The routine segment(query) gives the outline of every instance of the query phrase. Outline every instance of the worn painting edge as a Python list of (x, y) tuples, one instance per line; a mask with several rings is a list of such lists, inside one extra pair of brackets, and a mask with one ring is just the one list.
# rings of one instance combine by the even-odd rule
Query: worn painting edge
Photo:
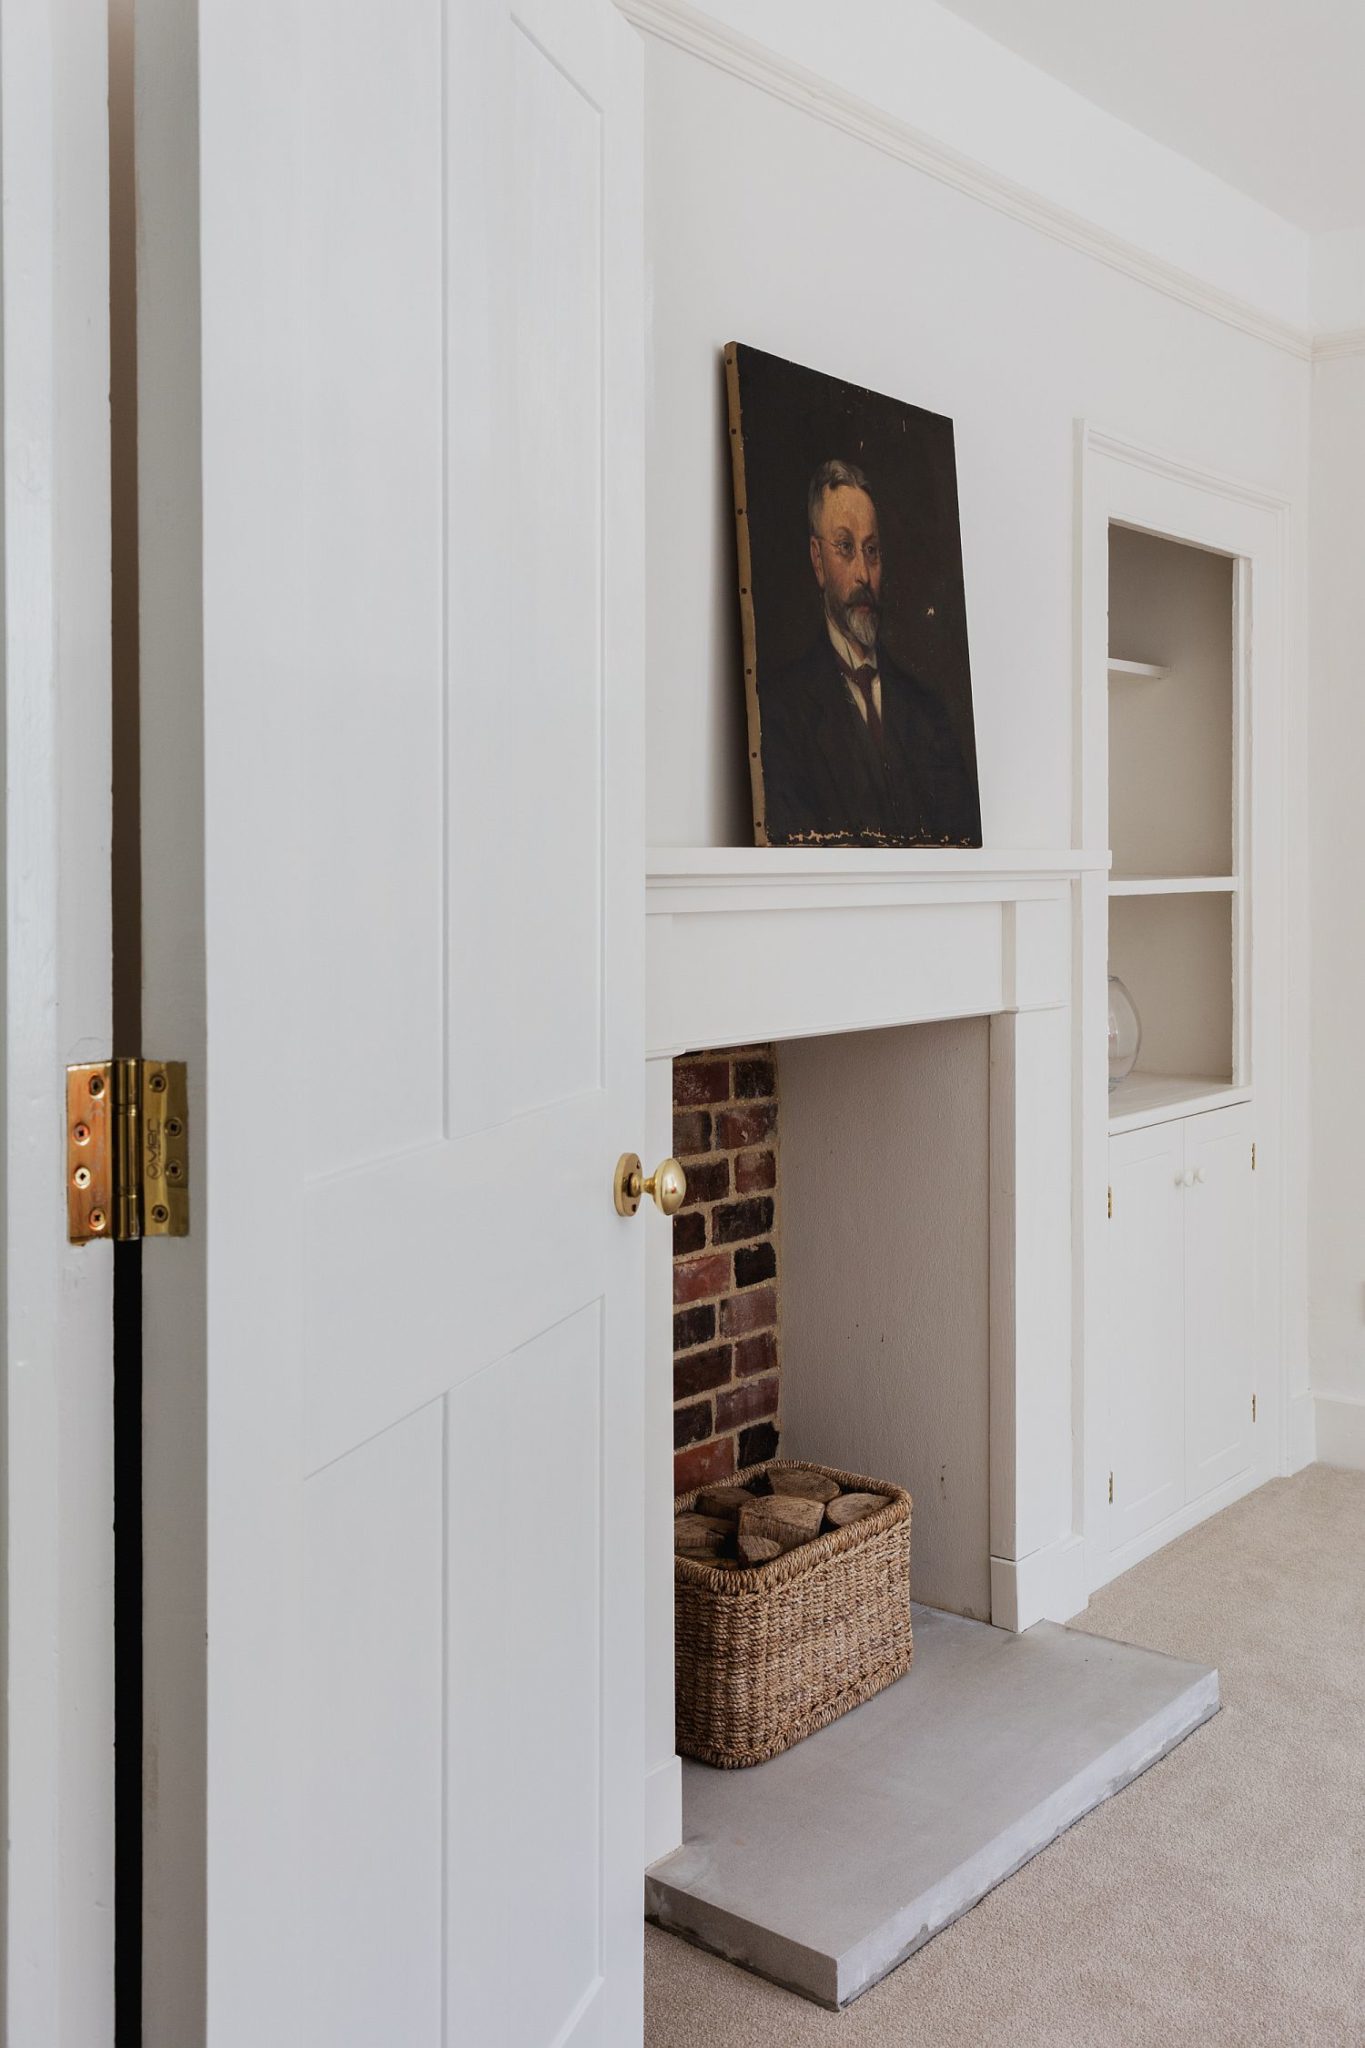
[(739, 344), (730, 341), (724, 348), (729, 434), (733, 485), (751, 792), (755, 845), (768, 846), (761, 746), (761, 719), (758, 696), (756, 631), (747, 505), (745, 461), (737, 355)]

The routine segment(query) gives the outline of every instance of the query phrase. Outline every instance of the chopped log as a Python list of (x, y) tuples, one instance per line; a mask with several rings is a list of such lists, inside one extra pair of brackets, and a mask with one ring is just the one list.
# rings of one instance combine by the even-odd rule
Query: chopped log
[(682, 1513), (675, 1518), (675, 1552), (696, 1559), (707, 1559), (717, 1557), (724, 1548), (730, 1532), (730, 1525), (720, 1519), (692, 1513)]
[(823, 1504), (796, 1496), (775, 1495), (743, 1508), (738, 1522), (741, 1548), (746, 1536), (760, 1536), (776, 1540), (784, 1552), (813, 1539), (820, 1534), (824, 1515)]
[(719, 1519), (732, 1529), (737, 1525), (742, 1508), (752, 1503), (756, 1497), (748, 1488), (734, 1485), (717, 1485), (702, 1489), (696, 1500), (695, 1512), (701, 1516)]
[(797, 1496), (825, 1503), (839, 1497), (841, 1489), (836, 1481), (810, 1469), (794, 1467), (790, 1469), (772, 1470), (769, 1476), (774, 1495)]
[(775, 1538), (750, 1530), (741, 1530), (738, 1540), (741, 1561), (748, 1566), (770, 1561), (782, 1554), (783, 1545)]
[(883, 1495), (865, 1492), (849, 1492), (830, 1502), (825, 1511), (826, 1521), (831, 1528), (844, 1528), (888, 1505), (887, 1498)]

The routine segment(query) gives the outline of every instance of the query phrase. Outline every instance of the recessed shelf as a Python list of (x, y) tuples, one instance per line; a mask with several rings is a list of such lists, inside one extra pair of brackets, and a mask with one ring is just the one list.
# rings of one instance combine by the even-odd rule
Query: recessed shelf
[(1250, 1088), (1205, 1076), (1201, 1077), (1161, 1075), (1137, 1071), (1120, 1084), (1109, 1094), (1109, 1128), (1111, 1135), (1248, 1101), (1252, 1097)]
[(1110, 896), (1151, 896), (1193, 894), (1232, 893), (1240, 887), (1240, 878), (1232, 876), (1178, 876), (1112, 876), (1108, 885)]
[(1108, 661), (1108, 675), (1137, 679), (1156, 680), (1168, 677), (1171, 672), (1169, 667), (1110, 657)]

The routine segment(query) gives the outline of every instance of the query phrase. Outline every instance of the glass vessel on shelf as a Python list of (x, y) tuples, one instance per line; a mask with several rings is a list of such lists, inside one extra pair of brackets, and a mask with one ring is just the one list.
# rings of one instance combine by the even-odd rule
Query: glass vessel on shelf
[(1137, 1062), (1141, 1044), (1141, 1022), (1135, 1003), (1124, 983), (1116, 976), (1110, 974), (1108, 982), (1108, 1040), (1109, 1086), (1111, 1092), (1130, 1075)]

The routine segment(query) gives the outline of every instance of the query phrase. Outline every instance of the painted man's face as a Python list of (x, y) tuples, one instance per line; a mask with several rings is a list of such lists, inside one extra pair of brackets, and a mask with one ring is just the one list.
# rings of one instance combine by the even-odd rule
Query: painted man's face
[(810, 537), (811, 562), (831, 620), (848, 638), (869, 651), (877, 644), (882, 566), (876, 511), (870, 495), (856, 486), (841, 485), (824, 492), (817, 529)]

